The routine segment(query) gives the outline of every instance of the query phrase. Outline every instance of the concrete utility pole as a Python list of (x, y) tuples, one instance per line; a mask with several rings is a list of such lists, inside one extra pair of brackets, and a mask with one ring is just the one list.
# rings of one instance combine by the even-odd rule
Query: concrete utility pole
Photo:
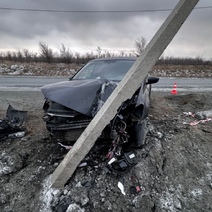
[(134, 93), (139, 87), (141, 83), (147, 75), (165, 49), (171, 41), (199, 0), (180, 0), (176, 6), (150, 42), (146, 48), (116, 88), (103, 106), (90, 123), (78, 139), (71, 150), (67, 154), (63, 160), (56, 169), (52, 175), (51, 178), (52, 187), (59, 188), (63, 186), (72, 175), (80, 162), (86, 155), (90, 150), (106, 125), (113, 119), (116, 113), (122, 102), (132, 97)]

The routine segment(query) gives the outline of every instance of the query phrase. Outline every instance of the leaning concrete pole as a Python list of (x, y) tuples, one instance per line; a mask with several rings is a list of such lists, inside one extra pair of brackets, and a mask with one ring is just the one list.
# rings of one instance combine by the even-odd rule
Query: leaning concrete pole
[(150, 42), (146, 48), (113, 92), (101, 109), (96, 115), (78, 139), (71, 150), (70, 150), (51, 176), (51, 186), (55, 188), (59, 188), (63, 186), (72, 175), (80, 162), (86, 155), (90, 150), (106, 125), (112, 120), (121, 104), (123, 102), (129, 98), (131, 98), (134, 93), (139, 87), (141, 83), (147, 75), (165, 49), (171, 41), (199, 0), (180, 0), (176, 6)]

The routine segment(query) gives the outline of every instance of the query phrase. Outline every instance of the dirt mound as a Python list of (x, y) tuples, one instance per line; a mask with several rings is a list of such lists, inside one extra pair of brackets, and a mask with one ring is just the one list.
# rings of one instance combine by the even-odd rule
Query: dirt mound
[[(74, 174), (65, 187), (58, 190), (49, 189), (49, 176), (54, 170), (67, 152), (64, 148), (58, 145), (58, 141), (53, 140), (46, 130), (41, 118), (43, 112), (39, 110), (28, 111), (29, 115), (26, 124), (28, 132), (25, 137), (17, 139), (8, 139), (0, 142), (0, 211), (5, 212), (13, 211), (17, 212), (30, 211), (39, 211), (43, 212), (50, 211), (58, 212), (85, 211), (132, 211), (137, 212), (144, 211), (148, 212), (157, 211), (212, 211), (212, 162), (211, 158), (212, 146), (212, 121), (200, 123), (194, 126), (189, 125), (197, 118), (182, 112), (190, 112), (194, 114), (200, 111), (212, 109), (211, 101), (212, 93), (185, 94), (175, 95), (153, 92), (152, 97), (146, 144), (144, 148), (135, 152), (139, 162), (125, 173), (119, 174), (109, 169), (103, 159), (100, 145), (95, 145), (83, 162), (82, 167), (77, 168)], [(119, 190), (118, 183), (123, 185), (124, 191)]]

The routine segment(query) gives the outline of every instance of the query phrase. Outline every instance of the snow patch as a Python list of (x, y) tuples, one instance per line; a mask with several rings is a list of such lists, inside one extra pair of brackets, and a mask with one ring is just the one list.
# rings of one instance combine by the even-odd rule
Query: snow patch
[(196, 198), (197, 197), (199, 197), (203, 195), (203, 193), (202, 189), (198, 188), (197, 188), (195, 189), (194, 189), (190, 192), (192, 196)]
[(11, 157), (4, 152), (3, 151), (0, 157), (1, 161), (0, 162), (0, 176), (2, 176), (13, 172), (14, 161), (13, 161)]
[(84, 212), (85, 210), (81, 208), (80, 207), (80, 206), (75, 203), (71, 204), (70, 204), (66, 211), (67, 212)]
[(44, 180), (43, 186), (43, 190), (42, 190), (40, 195), (40, 199), (42, 202), (41, 209), (40, 207), (40, 212), (52, 212), (51, 207), (51, 203), (53, 200), (54, 196), (56, 196), (59, 192), (60, 194), (60, 190), (55, 189), (51, 188), (50, 189), (51, 183), (51, 176), (48, 177), (48, 178)]
[(179, 184), (177, 188), (174, 188), (172, 185), (164, 192), (163, 193), (159, 200), (159, 202), (160, 208), (171, 212), (175, 212), (180, 210), (182, 209), (181, 198), (182, 200), (181, 194), (181, 190), (182, 186), (180, 185)]

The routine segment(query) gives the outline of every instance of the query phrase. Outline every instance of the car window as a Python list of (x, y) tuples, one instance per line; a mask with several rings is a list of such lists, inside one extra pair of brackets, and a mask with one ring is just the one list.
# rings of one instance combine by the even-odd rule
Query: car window
[(74, 79), (91, 79), (92, 77), (93, 72), (95, 68), (95, 63), (89, 63), (87, 64), (81, 69), (80, 70), (73, 78)]
[(136, 61), (132, 60), (100, 60), (102, 61), (97, 61), (91, 62), (84, 66), (73, 78), (74, 79), (92, 79), (99, 78), (111, 80), (115, 80), (120, 81), (124, 76), (133, 64)]

